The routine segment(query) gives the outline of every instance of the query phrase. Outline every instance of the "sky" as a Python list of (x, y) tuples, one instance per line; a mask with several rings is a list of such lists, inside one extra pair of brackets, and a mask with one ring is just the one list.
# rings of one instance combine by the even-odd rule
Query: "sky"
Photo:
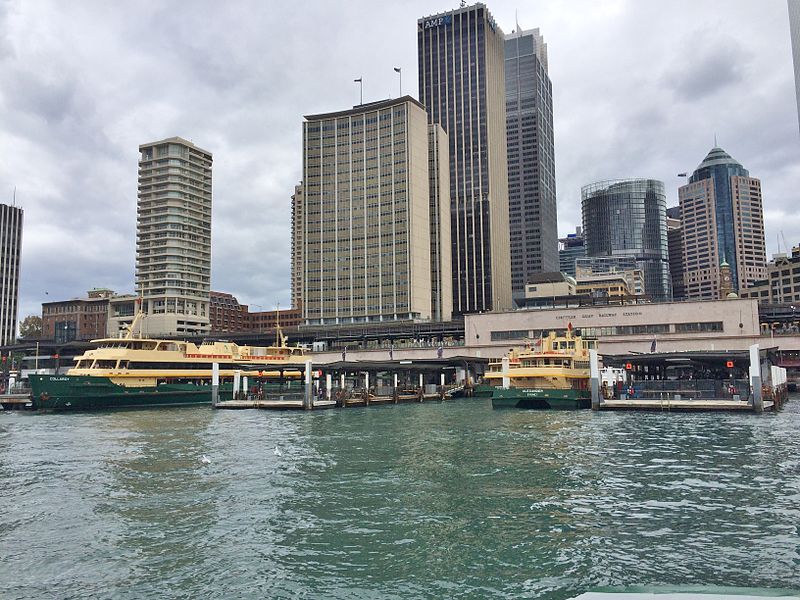
[[(41, 302), (85, 296), (88, 289), (105, 286), (121, 293), (134, 291), (138, 145), (178, 135), (213, 153), (212, 289), (232, 293), (253, 310), (288, 308), (290, 293), (290, 197), (302, 174), (302, 115), (344, 110), (359, 102), (358, 76), (363, 78), (364, 103), (405, 94), (418, 97), (416, 19), (458, 7), (458, 2), (297, 1), (293, 3), (253, 1), (140, 2), (0, 0), (0, 201), (25, 208), (20, 291), (20, 318), (41, 312)], [(693, 171), (716, 142), (762, 181), (768, 253), (800, 243), (800, 147), (786, 0), (542, 0), (512, 3), (498, 0), (486, 3), (502, 31), (539, 28), (547, 44), (553, 95), (559, 232), (562, 237), (580, 225), (580, 187), (602, 179), (644, 177), (664, 180), (669, 207), (677, 204), (678, 173)]]

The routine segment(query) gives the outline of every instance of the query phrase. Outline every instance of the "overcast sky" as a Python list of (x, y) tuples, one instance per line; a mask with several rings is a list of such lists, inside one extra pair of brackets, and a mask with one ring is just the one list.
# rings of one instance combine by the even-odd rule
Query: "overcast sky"
[[(358, 102), (357, 77), (363, 76), (365, 102), (399, 95), (399, 80), (392, 67), (402, 67), (402, 91), (417, 97), (416, 18), (455, 8), (459, 2), (408, 1), (392, 6), (371, 1), (329, 2), (141, 2), (0, 0), (0, 202), (10, 203), (15, 185), (18, 205), (25, 209), (20, 315), (39, 314), (41, 302), (82, 296), (93, 286), (133, 292), (138, 145), (177, 134), (213, 153), (212, 289), (230, 292), (257, 311), (289, 306), (290, 196), (301, 175), (301, 116), (345, 109)], [(515, 29), (515, 11), (522, 29), (539, 27), (548, 45), (550, 76), (553, 82), (559, 234), (570, 233), (580, 222), (580, 187), (597, 179), (647, 177), (665, 181), (669, 205), (677, 204), (678, 173), (694, 169), (717, 142), (762, 181), (769, 253), (775, 252), (781, 231), (790, 247), (800, 241), (800, 150), (786, 0), (539, 0), (487, 3), (499, 26), (507, 33)]]

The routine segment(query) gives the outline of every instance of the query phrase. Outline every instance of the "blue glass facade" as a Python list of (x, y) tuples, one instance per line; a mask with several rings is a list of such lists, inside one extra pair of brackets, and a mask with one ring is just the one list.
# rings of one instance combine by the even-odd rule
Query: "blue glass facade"
[(739, 280), (738, 272), (734, 218), (733, 194), (731, 187), (731, 176), (749, 177), (749, 172), (721, 148), (714, 147), (689, 179), (689, 183), (694, 183), (708, 178), (713, 180), (716, 221), (715, 226), (717, 238), (718, 251), (722, 262), (727, 262), (731, 268), (731, 275), (734, 282)]
[(671, 280), (669, 268), (666, 220), (666, 198), (663, 182), (650, 179), (631, 179), (599, 182), (582, 188), (582, 206), (583, 232), (587, 256), (634, 256), (644, 274), (645, 293), (655, 301), (670, 301), (672, 297)]

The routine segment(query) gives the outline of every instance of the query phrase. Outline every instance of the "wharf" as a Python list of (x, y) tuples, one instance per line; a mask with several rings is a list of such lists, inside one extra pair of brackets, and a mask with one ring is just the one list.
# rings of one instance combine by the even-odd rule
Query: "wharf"
[[(664, 400), (658, 399), (626, 399), (624, 400), (603, 400), (600, 404), (599, 409), (609, 411), (619, 410), (632, 411), (674, 411), (697, 412), (756, 412), (752, 402), (720, 399), (688, 399), (684, 400), (668, 399)], [(774, 409), (774, 403), (770, 401), (763, 401), (763, 411), (770, 411)]]
[[(236, 400), (219, 401), (213, 408), (234, 410), (245, 409), (287, 410), (304, 410), (305, 408), (303, 400), (280, 400), (258, 399), (240, 399)], [(337, 406), (337, 402), (330, 400), (316, 400), (311, 408), (316, 409), (320, 409), (333, 408)]]
[(32, 403), (30, 394), (5, 394), (0, 396), (0, 410), (27, 410), (32, 408)]

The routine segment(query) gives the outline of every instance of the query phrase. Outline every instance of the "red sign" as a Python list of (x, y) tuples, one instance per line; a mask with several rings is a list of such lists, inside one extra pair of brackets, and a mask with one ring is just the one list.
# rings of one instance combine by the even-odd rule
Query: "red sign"
[(729, 368), (733, 368), (734, 366), (734, 362), (729, 360), (729, 361), (726, 362), (726, 367)]
[(625, 368), (627, 370), (631, 370), (632, 368), (632, 364), (630, 363), (626, 363)]

